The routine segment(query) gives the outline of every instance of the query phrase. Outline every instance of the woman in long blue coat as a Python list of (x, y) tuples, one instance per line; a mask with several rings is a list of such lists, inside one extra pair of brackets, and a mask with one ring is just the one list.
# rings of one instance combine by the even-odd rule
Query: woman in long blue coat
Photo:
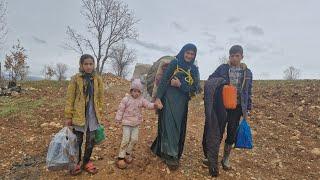
[(192, 95), (196, 93), (200, 88), (199, 69), (194, 65), (197, 49), (195, 45), (191, 44), (186, 44), (181, 50), (174, 60), (169, 64), (160, 82), (157, 92), (157, 97), (156, 102), (164, 107), (159, 111), (158, 124), (158, 133), (157, 137), (153, 143), (151, 149), (155, 154), (164, 160), (164, 161), (171, 170), (176, 170), (179, 166), (179, 160), (182, 154), (184, 146), (186, 131), (188, 107), (189, 99), (190, 101)]

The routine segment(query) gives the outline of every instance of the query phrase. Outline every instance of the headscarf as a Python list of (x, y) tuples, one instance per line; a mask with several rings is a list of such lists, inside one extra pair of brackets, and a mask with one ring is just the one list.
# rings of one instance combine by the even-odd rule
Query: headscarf
[[(197, 77), (199, 76), (198, 69), (194, 64), (197, 52), (197, 47), (193, 44), (189, 43), (183, 46), (183, 47), (178, 54), (177, 56), (176, 54), (176, 58), (178, 62), (178, 66), (181, 68), (182, 68), (187, 71), (190, 70), (192, 77)], [(188, 51), (190, 50), (195, 52), (195, 56), (193, 60), (191, 62), (187, 62), (184, 58), (184, 55), (186, 51)]]
[[(197, 47), (193, 44), (189, 43), (183, 46), (183, 47), (178, 54), (177, 56), (176, 54), (176, 60), (177, 58), (179, 67), (181, 67), (185, 69), (191, 69), (193, 65), (194, 66), (195, 66), (194, 64), (197, 52)], [(184, 58), (184, 55), (186, 51), (189, 51), (190, 50), (195, 52), (195, 56), (193, 60), (191, 62), (187, 62)]]
[[(190, 78), (184, 77), (178, 77), (180, 75), (176, 74), (178, 78), (181, 80), (180, 78), (186, 78), (187, 83), (189, 83), (193, 84), (193, 80), (196, 84), (197, 92), (199, 91), (200, 87), (200, 79), (199, 74), (198, 67), (194, 64), (197, 52), (197, 47), (193, 44), (189, 43), (185, 45), (184, 45), (182, 49), (180, 51), (176, 56), (178, 67), (184, 69), (184, 71), (190, 71), (192, 81), (188, 81), (187, 80), (187, 79), (190, 80)], [(193, 58), (191, 62), (187, 62), (184, 57), (186, 51), (190, 51), (190, 50), (194, 52), (195, 53), (195, 57)]]
[(85, 81), (86, 89), (85, 87), (84, 92), (86, 95), (87, 96), (89, 95), (90, 98), (93, 94), (93, 80), (92, 82), (93, 77), (93, 73), (85, 73), (83, 74), (82, 75)]

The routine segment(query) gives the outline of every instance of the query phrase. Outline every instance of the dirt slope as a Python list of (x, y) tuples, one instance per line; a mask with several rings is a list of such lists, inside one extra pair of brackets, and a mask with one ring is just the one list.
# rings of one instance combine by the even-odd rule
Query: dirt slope
[[(107, 129), (108, 140), (95, 148), (93, 158), (100, 171), (97, 175), (91, 176), (85, 173), (77, 177), (70, 177), (66, 171), (54, 172), (46, 171), (45, 162), (47, 148), (52, 136), (61, 128), (64, 120), (63, 115), (64, 99), (67, 83), (61, 83), (50, 81), (42, 81), (23, 84), (30, 89), (25, 93), (16, 97), (0, 97), (0, 179), (125, 179), (211, 179), (206, 168), (202, 165), (201, 160), (203, 155), (201, 143), (204, 119), (202, 95), (192, 100), (190, 105), (186, 143), (184, 154), (181, 161), (181, 168), (175, 172), (170, 172), (162, 162), (150, 152), (149, 147), (156, 135), (157, 119), (153, 111), (144, 111), (144, 117), (145, 121), (141, 127), (139, 143), (135, 150), (135, 162), (126, 170), (119, 170), (114, 166), (121, 138), (121, 128), (115, 126), (114, 119), (116, 109), (121, 99), (128, 90), (128, 82), (109, 84), (106, 94), (106, 100), (107, 104), (106, 113), (109, 121)], [(320, 81), (298, 81), (294, 82), (282, 81), (254, 81), (254, 108), (249, 122), (252, 128), (255, 146), (253, 150), (233, 150), (232, 155), (232, 163), (234, 170), (230, 172), (221, 171), (220, 179), (320, 179)]]

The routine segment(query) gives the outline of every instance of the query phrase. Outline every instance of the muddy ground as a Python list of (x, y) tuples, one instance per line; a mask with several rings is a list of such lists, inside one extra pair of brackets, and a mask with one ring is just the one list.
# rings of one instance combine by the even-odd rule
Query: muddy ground
[[(52, 136), (60, 130), (64, 122), (63, 111), (67, 82), (43, 81), (23, 83), (23, 87), (28, 91), (13, 97), (0, 97), (0, 179), (211, 179), (206, 168), (202, 164), (203, 153), (201, 144), (204, 120), (204, 112), (202, 94), (190, 101), (186, 143), (184, 152), (179, 170), (171, 173), (162, 162), (150, 152), (149, 148), (156, 135), (157, 119), (154, 111), (144, 110), (144, 122), (141, 127), (139, 142), (134, 152), (135, 160), (126, 170), (120, 170), (115, 167), (115, 163), (121, 139), (121, 128), (116, 126), (114, 119), (116, 109), (120, 101), (129, 88), (128, 83), (109, 85), (106, 94), (107, 140), (102, 144), (95, 146), (93, 157), (94, 162), (99, 169), (99, 173), (93, 176), (83, 173), (79, 176), (73, 178), (65, 171), (51, 172), (46, 169), (45, 160), (48, 146)], [(227, 172), (221, 171), (220, 179), (320, 179), (320, 81), (254, 81), (253, 110), (249, 119), (254, 139), (254, 150), (233, 150), (231, 162), (234, 170)]]

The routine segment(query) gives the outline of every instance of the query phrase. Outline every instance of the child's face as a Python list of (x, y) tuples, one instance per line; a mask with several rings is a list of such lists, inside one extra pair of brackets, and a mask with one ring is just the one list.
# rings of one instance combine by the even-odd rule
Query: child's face
[(185, 61), (190, 62), (195, 58), (195, 52), (191, 50), (189, 50), (185, 52), (184, 57)]
[(243, 55), (240, 53), (234, 53), (236, 54), (231, 54), (229, 57), (230, 63), (231, 65), (236, 66), (240, 65), (241, 60), (243, 59)]
[(132, 89), (131, 92), (131, 96), (136, 99), (137, 98), (141, 95), (141, 91), (137, 89)]
[(89, 58), (87, 59), (85, 59), (82, 65), (82, 67), (85, 73), (92, 73), (94, 69), (94, 63), (93, 59)]

